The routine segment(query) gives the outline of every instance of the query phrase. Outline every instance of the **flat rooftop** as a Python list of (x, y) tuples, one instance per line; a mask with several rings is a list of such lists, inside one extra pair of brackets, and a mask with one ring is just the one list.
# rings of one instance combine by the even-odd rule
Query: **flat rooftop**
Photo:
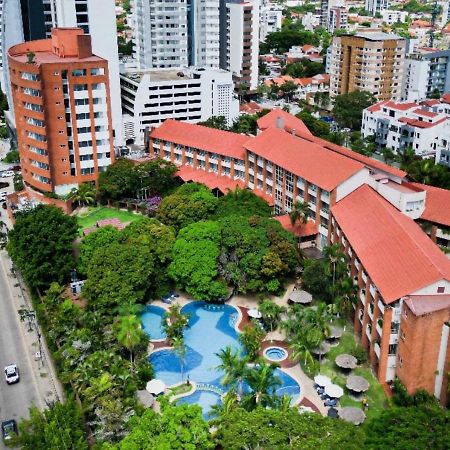
[(359, 32), (354, 35), (357, 37), (361, 37), (367, 40), (375, 41), (379, 41), (390, 40), (399, 39), (403, 40), (405, 39), (397, 35), (392, 33), (376, 32)]
[(227, 71), (220, 69), (198, 69), (190, 70), (183, 68), (174, 68), (170, 69), (150, 69), (139, 71), (124, 71), (121, 75), (138, 83), (144, 76), (148, 76), (152, 82), (177, 81), (190, 80), (196, 78), (207, 72), (222, 73), (226, 73)]

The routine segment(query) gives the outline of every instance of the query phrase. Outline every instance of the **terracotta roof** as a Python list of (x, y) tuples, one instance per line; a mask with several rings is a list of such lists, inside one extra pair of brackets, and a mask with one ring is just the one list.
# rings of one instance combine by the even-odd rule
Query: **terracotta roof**
[(413, 295), (408, 297), (405, 301), (409, 308), (415, 316), (420, 316), (441, 310), (450, 308), (450, 295)]
[(443, 117), (443, 118), (437, 121), (432, 123), (421, 120), (408, 118), (407, 117), (403, 117), (397, 120), (401, 121), (399, 122), (405, 123), (411, 126), (422, 129), (429, 128), (433, 127), (444, 122), (448, 119), (447, 117)]
[(440, 104), (440, 101), (437, 99), (428, 99), (420, 103), (427, 106), (434, 106)]
[(426, 196), (425, 209), (421, 216), (421, 219), (446, 226), (450, 226), (450, 190), (443, 189), (419, 183), (412, 183), (413, 185), (426, 191)]
[(428, 111), (424, 109), (420, 108), (417, 108), (417, 109), (413, 111), (413, 113), (427, 117), (433, 118), (437, 116), (438, 114), (434, 112)]
[(443, 94), (441, 98), (441, 102), (445, 103), (450, 104), (450, 95), (448, 92), (447, 94)]
[(316, 235), (318, 232), (318, 228), (314, 220), (308, 219), (307, 224), (301, 224), (297, 223), (293, 227), (290, 218), (291, 217), (287, 214), (283, 215), (274, 217), (274, 219), (278, 221), (283, 227), (286, 230), (293, 233), (295, 237), (303, 237)]
[(381, 294), (386, 303), (390, 303), (402, 297), (413, 293), (420, 289), (444, 279), (450, 281), (450, 261), (412, 219), (403, 214), (367, 185), (363, 185), (343, 199), (331, 208), (332, 213), (359, 259)]
[(277, 108), (257, 120), (257, 125), (260, 130), (277, 127), (277, 119), (282, 118), (284, 125), (284, 129), (289, 132), (296, 131), (301, 131), (306, 134), (313, 136), (309, 130), (304, 123), (304, 122), (295, 116), (284, 111), (281, 109)]
[(151, 131), (151, 137), (172, 142), (206, 151), (215, 152), (222, 155), (240, 159), (244, 159), (244, 151), (243, 146), (251, 137), (235, 133), (219, 130), (199, 125), (168, 119), (157, 128)]
[(382, 108), (380, 107), (384, 105), (388, 102), (386, 101), (381, 101), (367, 108), (368, 111), (371, 112), (375, 112), (380, 110)]
[(406, 177), (407, 173), (395, 167), (386, 164), (378, 160), (365, 156), (347, 148), (338, 145), (317, 137), (304, 135), (296, 132), (296, 135), (310, 141), (314, 142), (327, 149), (342, 155), (348, 158), (359, 162), (363, 164), (367, 167), (374, 170), (378, 170), (396, 177), (402, 178)]
[(384, 103), (386, 107), (402, 111), (405, 111), (417, 106), (417, 103), (413, 102), (410, 102), (398, 103), (394, 101), (390, 100)]
[(247, 142), (245, 146), (247, 149), (265, 158), (314, 184), (328, 191), (330, 191), (364, 167), (362, 164), (325, 149), (321, 146), (312, 142), (297, 137), (278, 128), (268, 128), (255, 138)]
[(249, 102), (240, 105), (240, 112), (248, 113), (250, 114), (254, 114), (263, 110), (263, 109), (260, 105), (255, 102)]

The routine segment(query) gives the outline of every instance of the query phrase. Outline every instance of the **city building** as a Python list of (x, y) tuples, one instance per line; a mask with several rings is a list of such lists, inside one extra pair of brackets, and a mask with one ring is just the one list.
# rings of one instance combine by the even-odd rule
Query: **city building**
[[(291, 227), (287, 216), (296, 200), (306, 202), (309, 208), (309, 221), (301, 226), (298, 235), (302, 247), (314, 245), (320, 248), (331, 243), (338, 243), (349, 258), (349, 272), (358, 290), (353, 316), (356, 330), (364, 347), (369, 351), (370, 363), (387, 393), (396, 376), (402, 381), (411, 394), (417, 389), (426, 389), (445, 405), (448, 381), (446, 372), (450, 358), (449, 334), (450, 290), (450, 261), (438, 247), (436, 228), (446, 231), (450, 223), (449, 209), (444, 206), (450, 203), (450, 192), (408, 182), (406, 172), (313, 136), (299, 119), (279, 110), (274, 110), (258, 120), (259, 135), (252, 137), (169, 120), (151, 132), (148, 144), (150, 156), (157, 156), (173, 162), (179, 167), (178, 176), (185, 182), (194, 181), (204, 183), (220, 195), (237, 186), (249, 189), (268, 201), (281, 223)], [(424, 227), (430, 222), (430, 239), (418, 224)]]
[(386, 10), (389, 8), (390, 4), (389, 5), (389, 0), (365, 0), (365, 10), (368, 11), (374, 16), (378, 13), (378, 14), (383, 12), (382, 11)]
[(407, 55), (405, 59), (402, 90), (401, 99), (405, 101), (420, 101), (430, 97), (450, 92), (450, 49), (439, 51), (435, 49), (427, 48), (417, 48), (414, 52)]
[[(346, 5), (344, 0), (321, 0), (320, 5), (320, 25), (328, 29), (328, 25), (336, 21), (336, 18), (330, 20), (330, 9), (343, 8), (345, 9)], [(337, 15), (334, 12), (333, 15)], [(346, 21), (346, 15), (345, 18)]]
[(386, 9), (381, 11), (382, 22), (386, 24), (387, 25), (392, 25), (399, 22), (405, 22), (407, 18), (408, 14), (409, 13), (405, 11), (393, 10)]
[(294, 78), (288, 75), (283, 75), (278, 77), (265, 79), (264, 84), (271, 89), (275, 85), (280, 87), (287, 82), (294, 82), (297, 86), (297, 90), (293, 94), (299, 99), (308, 99), (316, 93), (321, 92), (327, 93), (329, 90), (329, 84), (330, 78), (328, 74), (319, 74), (308, 78)]
[(329, 9), (327, 19), (327, 24), (326, 29), (327, 27), (328, 32), (333, 33), (338, 30), (343, 30), (347, 29), (347, 9), (344, 7), (333, 7)]
[(166, 119), (175, 119), (194, 123), (206, 120), (213, 116), (224, 116), (230, 126), (239, 114), (239, 103), (234, 94), (234, 87), (231, 73), (220, 69), (204, 69), (186, 68), (184, 69), (160, 69), (125, 73), (121, 74), (122, 103), (124, 112), (127, 116), (126, 125), (126, 139), (134, 139), (135, 143), (141, 145), (146, 142), (145, 135), (151, 129), (158, 126)]
[(314, 13), (310, 12), (306, 12), (301, 19), (302, 25), (306, 28), (304, 29), (308, 31), (312, 31), (316, 28), (320, 26), (321, 20), (321, 15), (319, 14)]
[[(439, 111), (436, 106), (431, 108), (416, 102), (404, 102), (384, 101), (366, 108), (363, 112), (361, 133), (363, 137), (374, 136), (375, 140), (379, 147), (388, 148), (397, 153), (401, 153), (406, 149), (411, 147), (418, 156), (435, 158), (438, 151), (445, 148), (441, 140), (450, 137), (450, 115), (442, 111), (442, 106)], [(445, 108), (450, 108), (449, 104), (445, 104)]]
[(292, 46), (286, 54), (288, 63), (298, 61), (302, 59), (307, 59), (314, 62), (318, 62), (323, 63), (323, 56), (321, 55), (322, 47), (315, 47), (311, 45), (307, 44), (302, 46)]
[(268, 34), (280, 30), (282, 23), (282, 14), (283, 8), (278, 4), (263, 0), (260, 10), (260, 30), (259, 37), (260, 41), (264, 41)]
[(374, 31), (367, 31), (333, 38), (329, 68), (331, 77), (330, 84), (330, 95), (333, 99), (336, 95), (349, 93), (358, 90), (370, 92), (379, 100), (400, 100), (402, 84), (406, 40), (395, 35)]
[(227, 17), (221, 21), (221, 33), (227, 38), (222, 40), (220, 51), (220, 66), (221, 68), (232, 72), (235, 85), (238, 90), (256, 91), (258, 84), (259, 33), (259, 0), (252, 0), (248, 1), (240, 0), (234, 1), (226, 1), (224, 6), (226, 13), (222, 14), (222, 18)]
[[(78, 27), (83, 29), (86, 33), (91, 35), (93, 52), (108, 61), (111, 90), (111, 105), (116, 144), (121, 145), (122, 116), (120, 100), (120, 90), (119, 67), (115, 10), (115, 0), (3, 0), (1, 42), (2, 54), (6, 55), (9, 47), (24, 41), (51, 38), (51, 31), (53, 27), (65, 28)], [(9, 87), (9, 72), (6, 67), (4, 73), (2, 87), (6, 92), (10, 106), (12, 100)], [(13, 130), (16, 124), (12, 113), (9, 119), (10, 126)]]
[(52, 30), (52, 39), (27, 42), (13, 46), (8, 53), (14, 107), (16, 114), (18, 137), (18, 146), (24, 183), (27, 187), (42, 193), (52, 192), (63, 196), (84, 182), (97, 182), (98, 174), (114, 161), (114, 154), (108, 62), (92, 53), (91, 37), (78, 28), (61, 28)]

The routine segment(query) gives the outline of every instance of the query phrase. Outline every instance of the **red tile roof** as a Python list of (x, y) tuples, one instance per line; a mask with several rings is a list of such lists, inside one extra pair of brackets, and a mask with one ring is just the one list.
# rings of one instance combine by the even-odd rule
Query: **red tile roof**
[(397, 119), (401, 122), (417, 128), (425, 129), (426, 128), (430, 128), (442, 123), (449, 119), (446, 118), (448, 117), (443, 117), (443, 118), (437, 121), (432, 123), (421, 120), (404, 117)]
[(443, 95), (442, 94), (441, 101), (441, 102), (445, 103), (450, 104), (450, 94), (448, 93)]
[(450, 295), (413, 295), (408, 297), (405, 301), (409, 308), (415, 316), (420, 316), (431, 313), (437, 311), (450, 308)]
[(367, 167), (374, 170), (378, 170), (396, 177), (402, 178), (406, 177), (407, 173), (395, 167), (386, 164), (378, 160), (365, 156), (347, 148), (338, 145), (317, 137), (304, 135), (296, 132), (296, 135), (306, 140), (314, 142), (327, 149), (359, 162), (363, 164)]
[(249, 102), (240, 105), (240, 112), (251, 114), (254, 114), (262, 111), (263, 109), (260, 105), (255, 102)]
[(264, 130), (268, 128), (273, 128), (277, 127), (277, 122), (278, 118), (282, 118), (285, 130), (289, 132), (296, 131), (301, 131), (306, 134), (311, 136), (313, 136), (302, 120), (298, 119), (297, 117), (282, 110), (282, 109), (277, 108), (257, 120), (257, 125), (260, 130)]
[(328, 191), (332, 190), (364, 167), (361, 163), (332, 152), (313, 142), (299, 138), (278, 128), (268, 128), (255, 138), (246, 142), (245, 148), (257, 154), (316, 185)]
[(367, 185), (363, 185), (343, 199), (331, 208), (332, 213), (359, 259), (381, 294), (386, 303), (390, 303), (400, 298), (443, 279), (450, 281), (450, 261), (412, 219), (403, 214)]
[(285, 215), (277, 216), (273, 218), (278, 221), (283, 227), (286, 230), (293, 233), (295, 237), (303, 237), (316, 235), (318, 232), (318, 228), (314, 220), (309, 219), (306, 224), (301, 224), (297, 223), (293, 227), (290, 218), (291, 217), (287, 214)]
[(420, 108), (417, 108), (417, 109), (413, 111), (413, 113), (427, 117), (433, 118), (437, 116), (438, 114), (434, 112), (428, 111), (424, 109)]
[(386, 107), (402, 111), (405, 111), (417, 106), (418, 105), (414, 102), (397, 103), (397, 102), (390, 100), (384, 103)]
[(413, 185), (426, 191), (426, 196), (425, 209), (420, 219), (450, 227), (450, 190), (443, 189), (419, 183), (412, 183)]
[(224, 131), (179, 121), (168, 119), (157, 128), (151, 131), (151, 137), (156, 139), (166, 140), (174, 143), (220, 154), (226, 156), (240, 159), (244, 159), (244, 151), (243, 146), (251, 137), (235, 133)]

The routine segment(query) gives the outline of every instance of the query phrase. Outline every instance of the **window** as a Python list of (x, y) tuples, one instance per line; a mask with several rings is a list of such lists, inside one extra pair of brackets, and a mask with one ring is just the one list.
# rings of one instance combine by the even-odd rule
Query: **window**
[(395, 355), (397, 352), (397, 344), (390, 344), (388, 348), (388, 355)]
[(82, 76), (86, 76), (86, 69), (76, 69), (72, 71), (72, 76), (77, 77)]
[(440, 293), (441, 294), (445, 292), (445, 287), (443, 286), (439, 286), (437, 289), (437, 293)]
[(92, 68), (91, 70), (90, 68), (90, 73), (92, 76), (103, 75), (104, 75), (104, 68)]
[(74, 91), (86, 91), (88, 89), (88, 85), (86, 84), (75, 84), (73, 88)]

